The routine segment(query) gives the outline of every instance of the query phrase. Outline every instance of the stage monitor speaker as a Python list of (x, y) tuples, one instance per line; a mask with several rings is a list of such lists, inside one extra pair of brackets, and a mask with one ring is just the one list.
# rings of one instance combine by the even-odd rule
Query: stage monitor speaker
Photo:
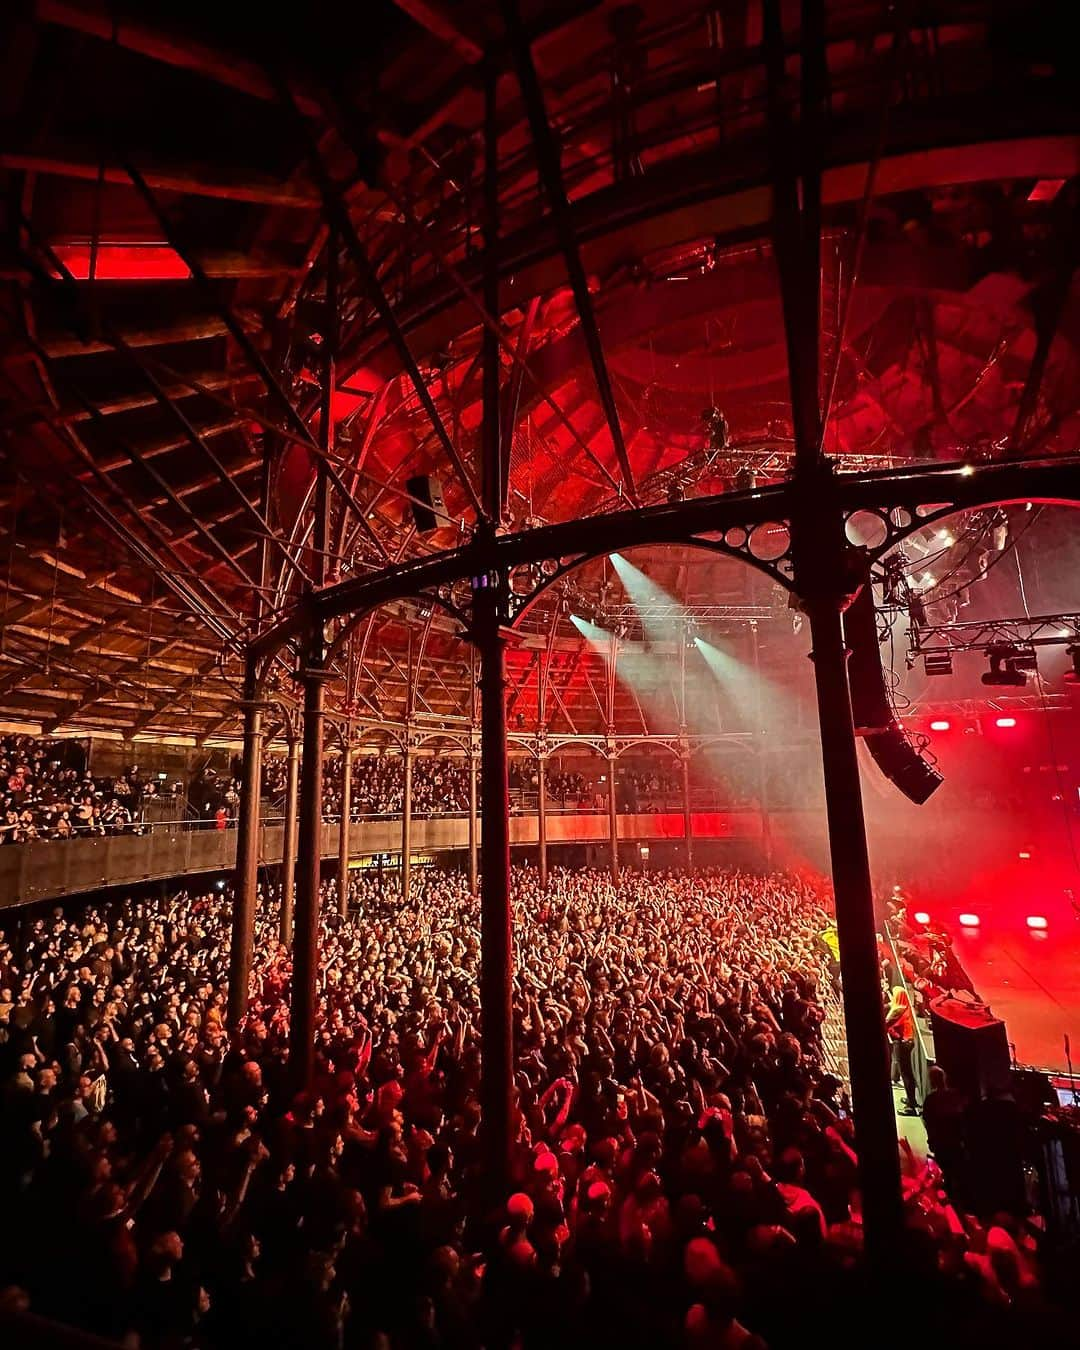
[(1011, 1062), (1005, 1023), (991, 1015), (986, 1006), (976, 1001), (943, 995), (931, 1002), (930, 1009), (936, 1061), (943, 1069), (951, 1086), (967, 1095), (970, 1101), (980, 1100), (991, 1093), (1007, 1091), (1011, 1084)]
[(872, 586), (867, 583), (843, 615), (844, 637), (849, 650), (848, 673), (854, 724), (865, 740), (869, 752), (882, 772), (913, 802), (922, 806), (943, 780), (942, 775), (918, 752), (896, 721), (886, 686), (877, 634), (877, 625)]
[(449, 520), (446, 513), (441, 483), (439, 479), (428, 475), (418, 475), (409, 478), (406, 482), (406, 490), (412, 499), (410, 503), (413, 519), (419, 533), (424, 534), (437, 530)]

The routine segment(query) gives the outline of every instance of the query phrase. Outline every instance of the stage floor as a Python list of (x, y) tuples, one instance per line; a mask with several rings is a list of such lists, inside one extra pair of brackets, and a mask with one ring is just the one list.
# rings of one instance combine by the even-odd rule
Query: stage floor
[[(949, 920), (954, 932), (957, 955), (974, 982), (977, 992), (991, 1007), (994, 1014), (1005, 1021), (1017, 1063), (1060, 1072), (1066, 1071), (1064, 1036), (1069, 1035), (1074, 1066), (1080, 1062), (1080, 921), (1064, 896), (1021, 905), (969, 904), (967, 908), (980, 916), (979, 929), (960, 929), (957, 915)], [(1028, 929), (1025, 922), (1029, 913), (1045, 918), (1048, 926), (1044, 931)]]

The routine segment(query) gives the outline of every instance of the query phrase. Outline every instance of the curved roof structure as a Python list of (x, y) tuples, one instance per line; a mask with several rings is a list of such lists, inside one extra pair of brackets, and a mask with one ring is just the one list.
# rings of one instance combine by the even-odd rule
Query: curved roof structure
[[(3, 20), (4, 342), (0, 565), (6, 565), (0, 717), (44, 726), (228, 737), (235, 731), (243, 643), (289, 609), (312, 581), (338, 581), (465, 541), (479, 521), (483, 336), (495, 334), (502, 356), (503, 528), (522, 529), (785, 477), (793, 449), (784, 306), (774, 256), (779, 108), (795, 136), (804, 125), (786, 87), (811, 52), (821, 52), (821, 305), (817, 319), (826, 449), (843, 469), (1065, 453), (1077, 449), (1080, 318), (1075, 281), (1080, 120), (1054, 5), (937, 0), (915, 7), (827, 0), (823, 44), (801, 31), (799, 5), (669, 0), (617, 5), (589, 0), (374, 0), (356, 7), (323, 0), (298, 14), (261, 7), (36, 0)], [(331, 705), (374, 720), (468, 720), (474, 688), (470, 653), (449, 622), (406, 605), (371, 616), (342, 648)], [(651, 560), (659, 584), (681, 602), (790, 628), (781, 597), (747, 569), (682, 551)], [(566, 672), (566, 724), (595, 724), (586, 648), (553, 592), (525, 620), (536, 641), (511, 656), (513, 714), (535, 719), (536, 650), (549, 642)], [(312, 491), (320, 447), (317, 368), (328, 333), (337, 339), (326, 558), (312, 549)], [(421, 533), (412, 518), (419, 476), (442, 484), (437, 529)], [(573, 582), (594, 607), (611, 599), (610, 569), (595, 564)], [(766, 15), (780, 14), (779, 43), (767, 43)], [(341, 302), (325, 314), (328, 283)]]

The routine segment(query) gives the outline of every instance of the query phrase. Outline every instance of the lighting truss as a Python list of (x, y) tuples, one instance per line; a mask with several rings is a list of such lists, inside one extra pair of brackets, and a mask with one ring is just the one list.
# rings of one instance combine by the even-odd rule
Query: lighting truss
[(1011, 647), (1022, 649), (1080, 643), (1080, 613), (988, 620), (973, 620), (940, 624), (912, 624), (910, 628), (909, 667), (921, 656), (969, 651), (986, 652), (993, 648)]
[(918, 722), (940, 717), (977, 722), (979, 718), (998, 713), (1018, 714), (1023, 713), (1040, 714), (1044, 712), (1068, 712), (1074, 705), (1068, 694), (1047, 691), (1042, 692), (998, 694), (983, 699), (973, 698), (939, 699), (914, 702), (901, 713), (901, 720)]

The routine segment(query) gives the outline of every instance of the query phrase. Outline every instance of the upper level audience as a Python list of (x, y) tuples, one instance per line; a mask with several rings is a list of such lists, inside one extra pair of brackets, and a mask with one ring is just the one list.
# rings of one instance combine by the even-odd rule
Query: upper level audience
[(119, 833), (136, 828), (144, 798), (156, 792), (156, 782), (141, 776), (136, 768), (111, 778), (95, 777), (88, 772), (85, 747), (77, 740), (49, 740), (11, 733), (0, 737), (0, 844), (24, 843), (39, 839), (58, 839)]
[(937, 1345), (987, 1347), (1047, 1345), (1036, 1250), (1019, 1214), (961, 1214), (947, 1201), (937, 1168), (906, 1156), (905, 1197), (910, 1250), (896, 1253), (884, 1287), (866, 1278), (851, 1117), (842, 1084), (823, 1064), (822, 1031), (828, 988), (827, 896), (805, 880), (730, 872), (608, 875), (555, 869), (544, 892), (532, 870), (514, 873), (514, 1138), (510, 1187), (493, 1193), (479, 1110), (479, 904), (458, 874), (421, 873), (406, 904), (390, 878), (356, 877), (345, 922), (328, 885), (321, 932), (315, 1079), (298, 1098), (286, 1086), (291, 964), (270, 892), (259, 908), (249, 1007), (240, 1028), (225, 1027), (230, 898), (218, 891), (75, 906), (19, 918), (0, 945), (0, 1306), (22, 1306), (111, 1336), (137, 1336), (141, 1347), (462, 1347), (761, 1347)]

